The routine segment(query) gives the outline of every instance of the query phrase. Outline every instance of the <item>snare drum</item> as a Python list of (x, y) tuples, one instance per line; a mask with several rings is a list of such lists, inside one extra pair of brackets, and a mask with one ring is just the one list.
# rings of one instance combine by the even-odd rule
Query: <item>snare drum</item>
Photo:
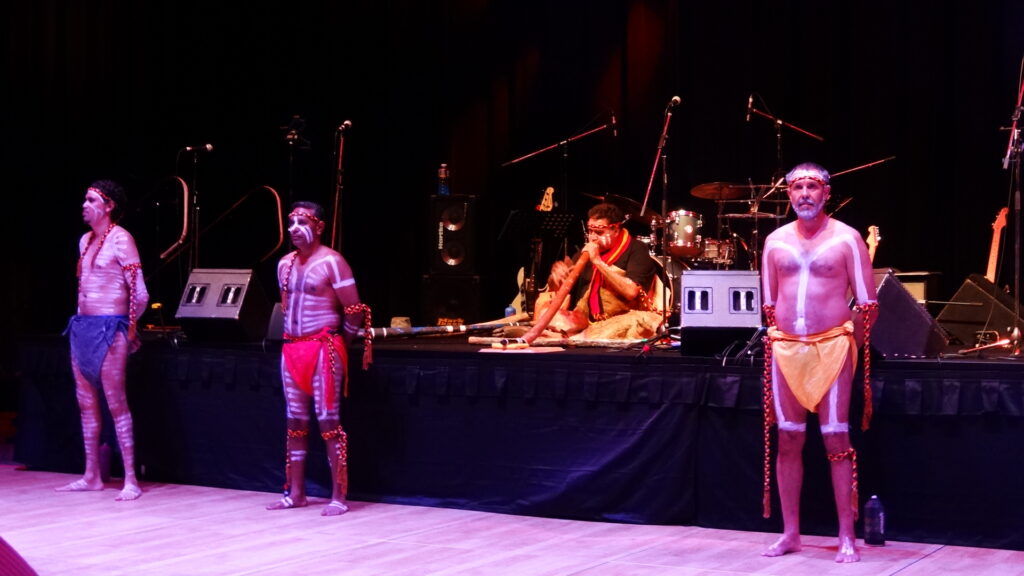
[(703, 251), (700, 259), (704, 261), (719, 264), (724, 264), (728, 265), (733, 263), (735, 256), (735, 246), (732, 240), (719, 240), (707, 238), (704, 241)]
[(702, 219), (699, 213), (683, 210), (678, 210), (669, 213), (666, 223), (666, 231), (668, 242), (668, 250), (670, 255), (677, 258), (692, 258), (700, 255), (702, 251), (702, 240), (700, 232), (702, 225)]

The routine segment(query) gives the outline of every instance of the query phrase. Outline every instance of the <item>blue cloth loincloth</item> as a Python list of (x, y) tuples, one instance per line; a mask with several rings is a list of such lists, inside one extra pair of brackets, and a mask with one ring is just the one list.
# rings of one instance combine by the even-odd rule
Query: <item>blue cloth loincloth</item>
[(69, 336), (71, 353), (79, 370), (85, 379), (95, 388), (99, 390), (101, 386), (101, 369), (107, 353), (117, 333), (127, 333), (129, 324), (127, 316), (120, 315), (102, 316), (73, 315), (70, 320), (64, 334)]

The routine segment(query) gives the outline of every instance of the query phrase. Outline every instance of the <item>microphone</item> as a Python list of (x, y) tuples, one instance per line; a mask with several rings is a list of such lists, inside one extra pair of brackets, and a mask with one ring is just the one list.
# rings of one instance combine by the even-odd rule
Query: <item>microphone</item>
[(352, 124), (353, 123), (349, 120), (345, 120), (338, 128), (337, 130), (341, 132), (347, 131), (347, 130), (351, 128)]
[(746, 113), (746, 122), (750, 122), (751, 115), (753, 103), (753, 94), (752, 92), (748, 98), (748, 101)]
[(614, 111), (612, 111), (611, 116), (611, 125), (613, 137), (617, 137), (618, 136), (617, 127), (617, 122), (616, 117)]
[(681, 100), (679, 96), (673, 96), (669, 103), (668, 107), (671, 108), (676, 106), (680, 104)]
[(184, 151), (189, 152), (211, 152), (213, 149), (213, 145), (209, 143), (197, 146), (187, 146), (183, 148)]

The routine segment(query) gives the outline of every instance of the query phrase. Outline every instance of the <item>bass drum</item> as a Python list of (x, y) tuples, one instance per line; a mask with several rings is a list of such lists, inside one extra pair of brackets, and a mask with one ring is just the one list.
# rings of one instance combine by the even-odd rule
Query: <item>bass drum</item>
[(701, 231), (703, 222), (700, 214), (684, 210), (678, 210), (669, 213), (666, 221), (667, 249), (670, 255), (676, 258), (687, 259), (699, 256), (703, 251)]

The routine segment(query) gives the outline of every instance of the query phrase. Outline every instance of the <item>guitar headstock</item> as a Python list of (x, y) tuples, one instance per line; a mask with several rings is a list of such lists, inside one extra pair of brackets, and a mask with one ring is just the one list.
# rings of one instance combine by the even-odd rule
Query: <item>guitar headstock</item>
[(877, 247), (881, 240), (881, 237), (879, 227), (875, 225), (868, 226), (868, 232), (865, 241), (868, 246), (868, 250), (869, 260), (873, 263)]
[(1004, 227), (1006, 226), (1006, 219), (1008, 212), (1008, 207), (1002, 207), (997, 215), (995, 220), (992, 225), (994, 230), (998, 232)]
[(536, 211), (552, 211), (554, 204), (553, 199), (554, 187), (547, 187), (542, 198), (540, 203), (536, 207)]
[(867, 244), (871, 247), (877, 247), (881, 240), (880, 230), (878, 226), (872, 225), (868, 227), (868, 231), (867, 236), (865, 240)]

